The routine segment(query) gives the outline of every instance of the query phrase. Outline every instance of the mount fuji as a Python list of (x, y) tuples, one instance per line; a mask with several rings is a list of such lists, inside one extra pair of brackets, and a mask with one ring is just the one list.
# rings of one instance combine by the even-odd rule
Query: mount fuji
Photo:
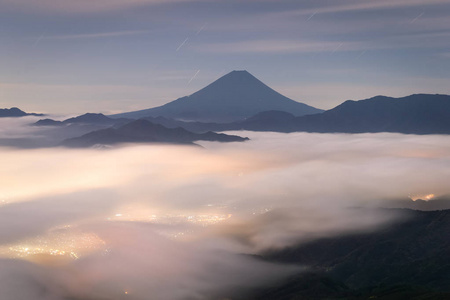
[(225, 123), (244, 119), (264, 111), (275, 110), (288, 112), (296, 116), (300, 116), (319, 113), (323, 111), (313, 107), (290, 99), (280, 94), (266, 85), (246, 71), (232, 71), (204, 88), (189, 96), (186, 96), (158, 107), (113, 115), (110, 117), (119, 118), (131, 118), (136, 119), (146, 117), (158, 117), (160, 116), (180, 120)]

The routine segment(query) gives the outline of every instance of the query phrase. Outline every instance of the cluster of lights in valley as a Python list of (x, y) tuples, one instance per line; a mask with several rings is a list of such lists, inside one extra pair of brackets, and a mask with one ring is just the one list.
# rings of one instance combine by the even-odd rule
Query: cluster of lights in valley
[[(41, 255), (47, 255), (68, 258), (72, 260), (76, 260), (85, 255), (100, 251), (109, 252), (107, 243), (94, 233), (90, 232), (84, 232), (74, 228), (70, 225), (65, 226), (51, 229), (47, 234), (23, 241), (17, 244), (3, 245), (0, 249), (0, 257), (16, 258), (34, 260)], [(131, 211), (123, 213), (116, 213), (106, 219), (111, 222), (117, 221), (128, 222), (144, 222), (156, 224), (174, 225), (179, 224), (193, 224), (197, 226), (205, 227), (217, 224), (228, 220), (232, 218), (232, 214), (227, 213), (181, 214), (156, 214), (138, 213)], [(161, 232), (166, 236), (175, 239), (182, 237), (189, 233), (190, 230), (165, 233)], [(435, 198), (435, 194), (429, 194), (425, 195), (410, 195), (409, 197), (414, 201), (421, 199), (427, 201)], [(269, 212), (272, 208), (263, 208), (252, 213), (254, 215), (259, 215)]]
[[(35, 261), (39, 261), (40, 256), (46, 256), (61, 257), (75, 260), (80, 258), (85, 255), (100, 251), (109, 252), (107, 243), (96, 234), (91, 232), (84, 232), (69, 225), (65, 226), (51, 229), (47, 234), (23, 241), (17, 244), (3, 245), (0, 249), (0, 257), (17, 258)], [(117, 213), (106, 219), (110, 222), (118, 221), (129, 222), (145, 222), (157, 224), (176, 225), (176, 224), (189, 223), (204, 227), (220, 223), (230, 219), (233, 214), (201, 214), (195, 215), (173, 214), (156, 215), (154, 214), (142, 216), (125, 213)], [(163, 235), (175, 239), (184, 236), (187, 232), (178, 231)]]

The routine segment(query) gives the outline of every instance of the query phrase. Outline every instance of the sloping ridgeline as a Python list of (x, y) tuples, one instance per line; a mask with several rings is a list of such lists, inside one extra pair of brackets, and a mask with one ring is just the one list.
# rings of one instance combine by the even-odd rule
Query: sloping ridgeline
[(275, 110), (264, 111), (240, 121), (225, 123), (183, 122), (161, 117), (155, 118), (148, 116), (148, 120), (170, 127), (181, 127), (194, 132), (237, 130), (288, 132), (348, 133), (361, 133), (394, 132), (409, 134), (450, 134), (450, 95), (436, 95), (418, 94), (400, 98), (395, 98), (380, 96), (364, 100), (356, 101), (349, 100), (334, 108), (325, 112), (302, 116), (296, 116), (290, 112)]
[(232, 71), (204, 88), (196, 92), (189, 96), (183, 97), (159, 107), (114, 115), (111, 117), (120, 118), (118, 117), (128, 118), (163, 117), (181, 120), (224, 123), (240, 120), (250, 117), (260, 112), (271, 110), (276, 110), (288, 112), (298, 116), (323, 112), (321, 110), (293, 100), (286, 97), (280, 94), (266, 85), (246, 71)]
[(14, 117), (33, 116), (44, 116), (44, 114), (32, 113), (27, 113), (16, 107), (13, 107), (9, 109), (5, 108), (6, 109), (0, 109), (0, 117)]
[(263, 288), (245, 298), (250, 299), (270, 300), (279, 299), (418, 299), (450, 299), (450, 210), (432, 211), (415, 211), (402, 209), (407, 219), (376, 232), (321, 239), (282, 250), (265, 253), (262, 257), (269, 261), (304, 265), (312, 267), (311, 272), (299, 274), (276, 286)]
[(194, 141), (201, 141), (238, 142), (248, 140), (248, 138), (243, 138), (238, 136), (214, 133), (210, 132), (199, 134), (188, 131), (182, 128), (167, 128), (161, 125), (152, 123), (146, 120), (141, 119), (129, 123), (117, 128), (110, 128), (98, 130), (91, 132), (76, 138), (68, 139), (62, 142), (62, 146), (73, 147), (89, 147), (100, 144), (103, 145), (112, 145), (124, 143), (158, 143), (181, 144), (193, 144)]
[(296, 131), (325, 132), (360, 133), (367, 132), (392, 132), (422, 134), (450, 134), (450, 96), (446, 95), (439, 95), (417, 94), (401, 98), (395, 98), (380, 96), (364, 100), (356, 101), (349, 100), (334, 108), (321, 114), (307, 116), (296, 118), (295, 123)]

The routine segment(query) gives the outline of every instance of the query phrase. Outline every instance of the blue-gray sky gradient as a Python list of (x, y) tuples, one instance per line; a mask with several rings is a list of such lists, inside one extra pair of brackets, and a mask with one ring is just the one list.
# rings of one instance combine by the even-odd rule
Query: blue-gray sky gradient
[(403, 96), (414, 93), (450, 93), (450, 0), (341, 0), (337, 1), (249, 0), (130, 0), (59, 0), (0, 0), (0, 107), (17, 106), (26, 110), (56, 113), (82, 113), (87, 111), (110, 113), (152, 107), (192, 93), (233, 69), (246, 69), (267, 84), (288, 97), (319, 108), (328, 109), (348, 99), (361, 99), (381, 94), (391, 96)]

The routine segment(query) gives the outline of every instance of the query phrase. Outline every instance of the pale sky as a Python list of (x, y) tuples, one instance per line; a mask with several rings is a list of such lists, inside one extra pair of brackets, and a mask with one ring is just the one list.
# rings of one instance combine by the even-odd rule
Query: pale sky
[(323, 109), (329, 109), (348, 99), (359, 100), (377, 95), (404, 96), (415, 93), (435, 93), (450, 94), (450, 0), (244, 0), (5, 0), (0, 0), (0, 108), (16, 106), (27, 111), (70, 114), (93, 112), (113, 113), (153, 107), (192, 93), (232, 70), (247, 70), (272, 88), (293, 99)]

